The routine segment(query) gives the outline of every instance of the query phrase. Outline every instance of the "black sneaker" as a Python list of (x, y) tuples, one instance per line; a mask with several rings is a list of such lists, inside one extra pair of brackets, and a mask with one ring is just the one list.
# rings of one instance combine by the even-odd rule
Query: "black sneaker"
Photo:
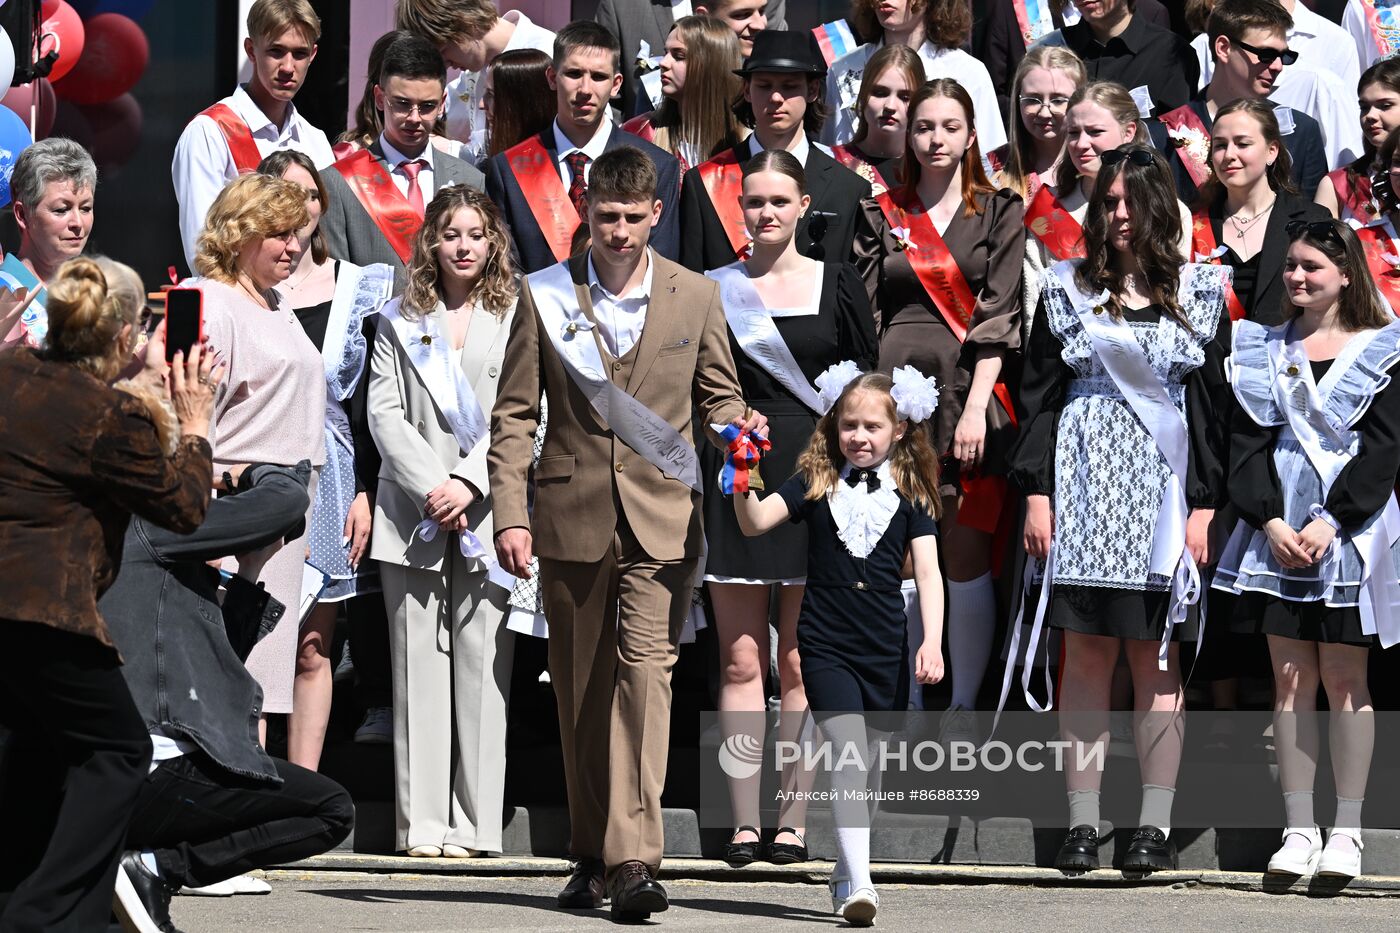
[(1125, 854), (1122, 865), (1122, 871), (1126, 874), (1145, 875), (1155, 871), (1173, 870), (1178, 867), (1176, 849), (1160, 829), (1150, 826), (1143, 826), (1135, 832)]
[(145, 866), (137, 852), (127, 851), (120, 859), (113, 906), (124, 930), (134, 930), (143, 933), (154, 930), (164, 933), (179, 933), (171, 920), (169, 907), (174, 890), (164, 879)]
[(1055, 861), (1055, 868), (1067, 875), (1072, 876), (1100, 868), (1098, 852), (1099, 844), (1098, 830), (1090, 825), (1080, 825), (1071, 829), (1060, 849)]

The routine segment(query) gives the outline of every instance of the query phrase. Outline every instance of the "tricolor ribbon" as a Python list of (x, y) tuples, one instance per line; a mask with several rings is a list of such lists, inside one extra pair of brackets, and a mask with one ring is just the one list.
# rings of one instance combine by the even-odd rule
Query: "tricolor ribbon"
[(752, 435), (733, 424), (727, 425), (711, 425), (712, 429), (723, 438), (727, 445), (727, 456), (719, 479), (722, 493), (726, 495), (737, 493), (747, 494), (750, 490), (750, 471), (756, 468), (763, 456), (772, 449), (771, 441), (765, 437)]

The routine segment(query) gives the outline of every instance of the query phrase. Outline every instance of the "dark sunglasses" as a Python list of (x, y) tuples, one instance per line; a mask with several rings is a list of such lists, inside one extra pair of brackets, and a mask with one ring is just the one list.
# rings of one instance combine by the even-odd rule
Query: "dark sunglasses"
[(1291, 242), (1300, 238), (1305, 234), (1313, 238), (1320, 239), (1329, 238), (1338, 242), (1343, 242), (1338, 228), (1339, 222), (1332, 220), (1328, 220), (1309, 222), (1300, 220), (1289, 222), (1285, 227), (1285, 231)]
[(1237, 39), (1232, 39), (1233, 44), (1253, 54), (1263, 66), (1271, 64), (1280, 58), (1285, 66), (1291, 66), (1296, 62), (1299, 56), (1299, 52), (1288, 48), (1282, 49), (1262, 48), (1251, 45)]
[(1154, 152), (1149, 149), (1137, 147), (1127, 149), (1119, 148), (1103, 151), (1100, 155), (1101, 165), (1106, 167), (1115, 165), (1126, 160), (1138, 166), (1147, 166), (1154, 163)]

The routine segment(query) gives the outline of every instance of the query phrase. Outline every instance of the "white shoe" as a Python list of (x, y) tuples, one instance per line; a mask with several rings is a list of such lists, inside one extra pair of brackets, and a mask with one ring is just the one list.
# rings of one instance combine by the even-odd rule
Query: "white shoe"
[(939, 744), (948, 747), (949, 743), (956, 741), (970, 743), (974, 748), (980, 744), (977, 716), (976, 712), (957, 705), (946, 710), (940, 719), (939, 736)]
[(850, 879), (833, 876), (828, 880), (828, 890), (831, 897), (832, 913), (837, 916), (841, 915), (843, 906), (852, 893)]
[(878, 911), (879, 901), (878, 895), (874, 889), (869, 887), (864, 887), (854, 892), (843, 904), (840, 912), (842, 917), (851, 925), (857, 927), (866, 927), (873, 926)]
[(393, 715), (391, 707), (375, 707), (368, 709), (361, 724), (357, 729), (354, 738), (355, 743), (380, 745), (391, 744), (393, 740)]
[(441, 847), (433, 845), (420, 845), (409, 848), (406, 852), (407, 856), (415, 858), (437, 858), (442, 857), (443, 851)]
[(270, 893), (272, 889), (270, 884), (262, 879), (245, 874), (223, 880), (210, 885), (199, 887), (182, 887), (179, 892), (182, 895), (205, 896), (262, 895)]
[(118, 866), (112, 904), (112, 909), (124, 933), (161, 933), (159, 928), (150, 916), (133, 884), (123, 868)]
[(452, 844), (444, 844), (442, 848), (443, 857), (460, 859), (484, 857), (486, 854), (485, 850), (476, 849)]
[[(1361, 850), (1363, 846), (1358, 830), (1333, 828), (1329, 833), (1328, 844), (1322, 850), (1316, 869), (1316, 875), (1336, 877), (1355, 878), (1361, 875)], [(1347, 838), (1353, 841), (1355, 846), (1342, 844), (1333, 847), (1332, 839)]]
[(1266, 871), (1272, 874), (1283, 874), (1299, 876), (1307, 876), (1315, 873), (1323, 847), (1320, 833), (1316, 827), (1307, 828), (1289, 828), (1284, 830), (1283, 837), (1285, 843), (1290, 835), (1296, 835), (1308, 840), (1308, 848), (1283, 846), (1270, 858)]

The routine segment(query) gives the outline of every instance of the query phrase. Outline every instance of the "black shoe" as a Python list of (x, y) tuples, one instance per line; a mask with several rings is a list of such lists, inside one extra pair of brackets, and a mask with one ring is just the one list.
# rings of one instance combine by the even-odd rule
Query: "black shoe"
[(801, 841), (797, 844), (772, 842), (768, 847), (768, 861), (777, 865), (788, 865), (807, 861), (809, 856), (804, 837), (794, 829), (790, 827), (779, 827), (778, 834), (788, 833), (796, 837)]
[(1100, 867), (1098, 852), (1099, 844), (1098, 830), (1090, 825), (1079, 825), (1070, 830), (1055, 859), (1055, 868), (1068, 875), (1075, 875), (1094, 870)]
[(577, 860), (571, 865), (571, 874), (569, 880), (557, 897), (558, 907), (569, 909), (592, 909), (601, 907), (604, 899), (604, 865), (601, 859), (584, 857)]
[(1135, 832), (1123, 859), (1122, 870), (1125, 874), (1148, 874), (1154, 871), (1173, 870), (1177, 868), (1177, 853), (1174, 846), (1160, 829), (1150, 826), (1144, 826)]
[(179, 933), (170, 918), (169, 907), (175, 889), (143, 863), (138, 852), (130, 851), (123, 854), (119, 862), (119, 871), (130, 884), (123, 884), (123, 879), (119, 877), (114, 896), (114, 908), (124, 923), (129, 920), (132, 928), (139, 929), (152, 925), (162, 933)]
[[(733, 836), (725, 849), (724, 860), (729, 866), (735, 868), (750, 864), (757, 859), (761, 845), (758, 838), (752, 841), (742, 842), (733, 841)], [(759, 838), (760, 834), (755, 827), (746, 825), (737, 828), (732, 835), (737, 836), (740, 832), (749, 831)]]
[(653, 878), (648, 867), (638, 860), (624, 863), (615, 870), (609, 885), (612, 919), (617, 922), (640, 922), (648, 919), (652, 913), (659, 913), (668, 909), (669, 904), (665, 888)]

